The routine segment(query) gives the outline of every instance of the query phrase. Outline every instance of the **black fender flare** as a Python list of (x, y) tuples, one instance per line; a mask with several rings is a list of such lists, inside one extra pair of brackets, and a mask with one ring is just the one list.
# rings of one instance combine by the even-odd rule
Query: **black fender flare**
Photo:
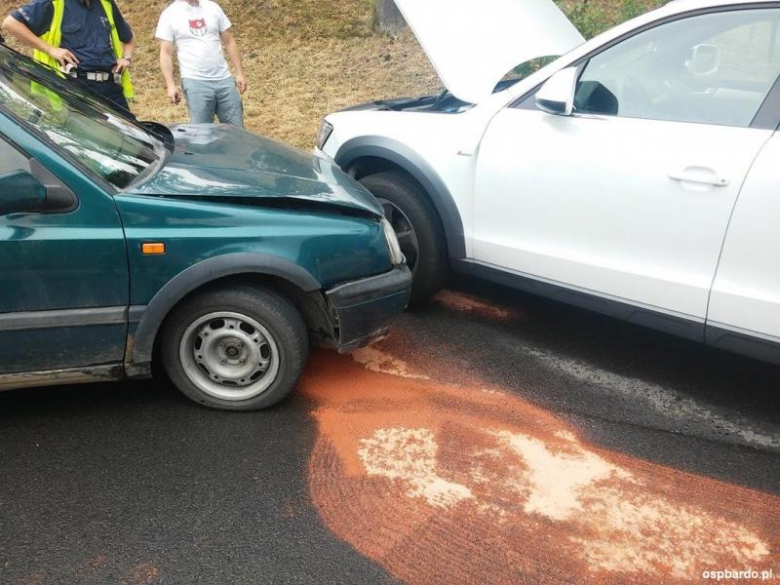
[(435, 170), (414, 150), (400, 142), (386, 137), (376, 136), (365, 136), (349, 140), (340, 147), (335, 157), (336, 163), (344, 170), (349, 169), (356, 160), (366, 157), (374, 157), (383, 159), (399, 167), (415, 179), (427, 192), (442, 223), (448, 246), (449, 258), (454, 259), (466, 259), (466, 249), (463, 222), (455, 201), (446, 185)]
[(278, 277), (296, 286), (304, 292), (311, 292), (321, 290), (322, 286), (307, 270), (289, 260), (268, 254), (247, 252), (216, 256), (202, 261), (187, 268), (172, 279), (157, 292), (145, 309), (137, 327), (132, 344), (128, 349), (126, 367), (131, 371), (151, 363), (154, 346), (160, 327), (171, 310), (186, 296), (197, 289), (221, 278), (242, 274), (264, 275)]

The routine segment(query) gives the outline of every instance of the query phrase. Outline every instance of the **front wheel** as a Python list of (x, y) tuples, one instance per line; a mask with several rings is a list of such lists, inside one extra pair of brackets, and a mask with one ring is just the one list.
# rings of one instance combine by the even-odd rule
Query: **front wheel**
[(377, 199), (384, 210), (385, 216), (396, 232), (401, 247), (413, 276), (413, 281), (410, 304), (418, 305), (428, 300), (445, 285), (449, 274), (449, 260), (444, 233), (437, 213), (424, 192), (417, 183), (406, 174), (398, 171), (389, 171), (363, 177), (360, 181)]
[(175, 385), (190, 399), (209, 407), (227, 410), (255, 410), (269, 407), (283, 400), (294, 387), (306, 362), (308, 351), (308, 336), (306, 326), (296, 308), (284, 298), (265, 288), (245, 284), (204, 292), (187, 300), (173, 311), (163, 330), (161, 354), (166, 372)]

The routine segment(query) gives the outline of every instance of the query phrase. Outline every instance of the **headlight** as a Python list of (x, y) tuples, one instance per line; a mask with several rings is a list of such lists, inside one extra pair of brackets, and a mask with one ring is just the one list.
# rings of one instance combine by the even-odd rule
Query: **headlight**
[(317, 140), (317, 148), (322, 150), (330, 137), (333, 131), (333, 127), (330, 123), (325, 120), (324, 119), (321, 123), (318, 133)]
[(393, 227), (387, 219), (383, 218), (381, 221), (390, 253), (391, 259), (393, 265), (399, 265), (404, 263), (405, 259), (400, 247), (400, 245)]

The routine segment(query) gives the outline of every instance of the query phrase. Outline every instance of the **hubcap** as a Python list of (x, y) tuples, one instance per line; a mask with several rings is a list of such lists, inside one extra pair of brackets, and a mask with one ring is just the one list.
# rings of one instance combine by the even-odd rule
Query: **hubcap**
[(386, 218), (393, 228), (398, 239), (402, 252), (406, 259), (407, 265), (414, 275), (418, 264), (419, 252), (419, 243), (414, 229), (411, 222), (405, 213), (397, 206), (393, 203), (383, 198), (377, 198), (384, 211)]
[(262, 393), (273, 383), (279, 371), (279, 354), (277, 344), (267, 329), (251, 318), (237, 313), (225, 312), (214, 312), (199, 318), (188, 327), (182, 338), (180, 346), (180, 358), (189, 379), (203, 392), (219, 399), (236, 401), (249, 399)]

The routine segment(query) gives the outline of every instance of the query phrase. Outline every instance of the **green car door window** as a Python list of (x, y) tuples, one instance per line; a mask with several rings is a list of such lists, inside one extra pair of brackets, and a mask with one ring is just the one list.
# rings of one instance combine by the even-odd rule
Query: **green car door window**
[(164, 158), (165, 145), (156, 137), (124, 117), (77, 85), (54, 74), (31, 69), (25, 61), (12, 55), (2, 54), (0, 58), (0, 107), (65, 152), (81, 165), (118, 189), (123, 189), (154, 170)]
[[(2, 139), (0, 139), (0, 177), (19, 171), (31, 172), (29, 159), (15, 148)], [(0, 192), (0, 197), (3, 197), (6, 193)]]

